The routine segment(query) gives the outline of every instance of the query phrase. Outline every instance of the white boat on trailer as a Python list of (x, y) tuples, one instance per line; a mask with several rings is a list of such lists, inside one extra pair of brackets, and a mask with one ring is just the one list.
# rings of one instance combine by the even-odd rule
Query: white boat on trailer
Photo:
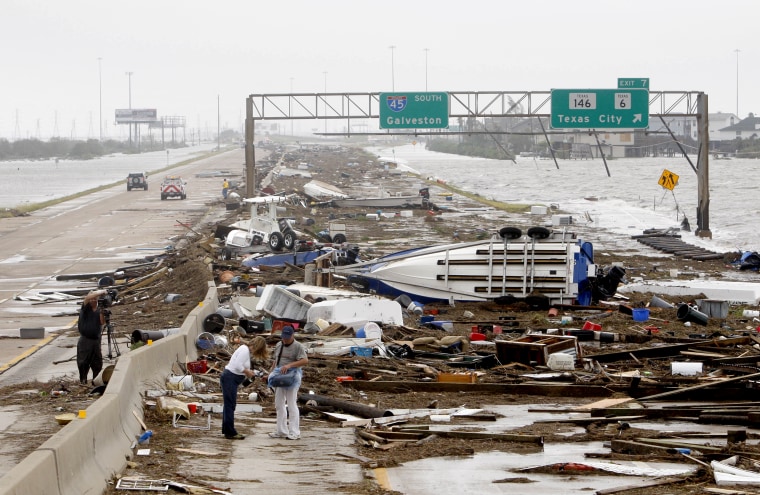
[(331, 184), (315, 180), (311, 180), (303, 186), (303, 191), (305, 195), (316, 201), (328, 201), (338, 199), (348, 198), (349, 196), (339, 188)]
[(358, 207), (381, 208), (391, 208), (395, 207), (400, 208), (423, 208), (423, 203), (427, 203), (426, 198), (419, 196), (390, 196), (374, 198), (349, 198), (332, 200), (333, 205), (339, 207)]
[(593, 246), (565, 231), (553, 232), (543, 227), (531, 227), (525, 236), (519, 228), (507, 227), (487, 240), (406, 250), (354, 265), (334, 268), (336, 273), (346, 275), (349, 283), (359, 291), (394, 297), (404, 294), (421, 303), (444, 301), (487, 301), (502, 298), (525, 298), (538, 295), (545, 296), (550, 304), (571, 304), (588, 305), (593, 300), (613, 296), (618, 284), (624, 275), (624, 269), (615, 267), (607, 276), (593, 264)]

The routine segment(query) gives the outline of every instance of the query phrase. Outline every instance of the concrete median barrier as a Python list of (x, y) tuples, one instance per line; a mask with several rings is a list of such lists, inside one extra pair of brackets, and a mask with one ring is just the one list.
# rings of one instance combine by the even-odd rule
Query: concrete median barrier
[(203, 302), (193, 309), (181, 326), (180, 332), (165, 337), (149, 346), (144, 346), (120, 356), (103, 395), (86, 410), (86, 418), (72, 421), (33, 452), (0, 479), (0, 495), (44, 494), (49, 495), (80, 495), (84, 493), (102, 493), (113, 476), (125, 468), (132, 443), (142, 432), (142, 428), (133, 411), (142, 417), (142, 393), (145, 389), (164, 386), (164, 379), (170, 374), (172, 364), (179, 359), (194, 360), (197, 356), (195, 341), (202, 330), (202, 323), (206, 316), (215, 312), (218, 306), (216, 287), (213, 282), (209, 282), (209, 289)]

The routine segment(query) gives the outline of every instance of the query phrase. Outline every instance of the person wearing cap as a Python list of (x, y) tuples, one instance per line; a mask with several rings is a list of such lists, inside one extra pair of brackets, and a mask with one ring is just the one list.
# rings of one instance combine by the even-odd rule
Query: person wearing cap
[(103, 362), (101, 343), (102, 328), (105, 323), (105, 318), (98, 305), (98, 299), (106, 293), (105, 289), (91, 292), (85, 296), (78, 316), (78, 329), (80, 336), (77, 345), (77, 354), (76, 358), (79, 374), (80, 384), (86, 384), (89, 370), (92, 369), (93, 381), (102, 370)]
[(266, 359), (268, 355), (265, 338), (259, 336), (244, 345), (240, 345), (232, 355), (229, 362), (225, 367), (220, 379), (223, 396), (222, 434), (228, 439), (235, 440), (241, 440), (246, 437), (238, 433), (234, 424), (234, 415), (236, 407), (238, 388), (246, 378), (253, 378), (256, 374), (251, 368), (251, 356), (260, 359)]
[(274, 351), (274, 359), (270, 372), (271, 374), (278, 366), (283, 374), (292, 369), (296, 369), (296, 381), (291, 387), (275, 387), (276, 430), (268, 435), (273, 438), (286, 438), (292, 440), (300, 440), (300, 412), (297, 402), (297, 398), (302, 378), (302, 367), (308, 363), (306, 348), (294, 339), (294, 328), (290, 326), (284, 326), (281, 332), (281, 341), (276, 344)]

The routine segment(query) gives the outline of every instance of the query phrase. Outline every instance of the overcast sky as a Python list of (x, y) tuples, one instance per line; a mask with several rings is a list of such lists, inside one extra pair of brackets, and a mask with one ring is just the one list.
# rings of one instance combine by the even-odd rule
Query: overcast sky
[(65, 137), (98, 138), (100, 112), (104, 122), (104, 137), (118, 137), (127, 131), (114, 126), (114, 109), (129, 108), (131, 86), (131, 108), (156, 108), (159, 116), (185, 116), (188, 128), (216, 134), (218, 107), (222, 128), (242, 129), (247, 94), (330, 91), (334, 92), (425, 91), (446, 91), (544, 91), (556, 88), (615, 88), (619, 77), (649, 77), (651, 90), (705, 91), (709, 96), (709, 111), (738, 112), (742, 118), (760, 111), (760, 40), (760, 3), (756, 0), (625, 0), (438, 1), (250, 0), (3, 0), (0, 29), (3, 50), (0, 83), (0, 136), (12, 139), (54, 135)]

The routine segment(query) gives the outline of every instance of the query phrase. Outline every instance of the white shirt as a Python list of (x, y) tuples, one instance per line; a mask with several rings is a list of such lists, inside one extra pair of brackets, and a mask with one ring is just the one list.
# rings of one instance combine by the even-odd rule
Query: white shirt
[(250, 369), (250, 351), (247, 345), (240, 345), (235, 351), (231, 357), (229, 362), (224, 368), (238, 375), (244, 375), (244, 370)]

